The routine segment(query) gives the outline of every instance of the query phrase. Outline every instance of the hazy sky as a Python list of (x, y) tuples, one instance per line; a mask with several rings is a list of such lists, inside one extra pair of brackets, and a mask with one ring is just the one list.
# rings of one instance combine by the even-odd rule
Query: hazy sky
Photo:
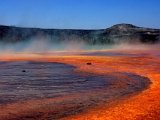
[(160, 0), (0, 0), (0, 24), (31, 27), (55, 28), (67, 28), (93, 29), (106, 28), (118, 23), (129, 23), (134, 24), (140, 26), (149, 27), (160, 28)]

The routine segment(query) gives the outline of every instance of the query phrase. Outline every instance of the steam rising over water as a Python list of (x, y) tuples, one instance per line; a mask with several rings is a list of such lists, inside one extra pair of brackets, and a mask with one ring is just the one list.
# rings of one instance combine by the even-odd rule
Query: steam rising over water
[(84, 42), (85, 41), (70, 40), (58, 43), (59, 42), (54, 42), (47, 39), (43, 39), (41, 38), (37, 39), (33, 38), (33, 39), (27, 41), (23, 41), (15, 43), (10, 43), (0, 42), (0, 51), (1, 55), (6, 54), (24, 53), (40, 53), (57, 52), (77, 52), (95, 50), (111, 50), (109, 49), (118, 50), (141, 50), (154, 49), (158, 49), (160, 48), (160, 44), (148, 44), (136, 43), (138, 44), (123, 43), (111, 45), (112, 44), (102, 44), (90, 45)]

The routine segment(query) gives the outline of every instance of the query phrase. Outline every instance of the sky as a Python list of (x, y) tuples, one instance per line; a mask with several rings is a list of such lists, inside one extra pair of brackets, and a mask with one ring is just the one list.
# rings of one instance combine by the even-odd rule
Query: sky
[(12, 25), (22, 27), (36, 27), (43, 28), (76, 29), (102, 29), (107, 28), (113, 25), (121, 23), (126, 23), (133, 24), (138, 26), (154, 28), (160, 28), (160, 0), (0, 0), (0, 25)]

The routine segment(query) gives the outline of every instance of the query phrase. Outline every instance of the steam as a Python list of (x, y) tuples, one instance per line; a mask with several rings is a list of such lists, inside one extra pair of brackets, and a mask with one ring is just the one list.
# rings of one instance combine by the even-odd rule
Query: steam
[(53, 42), (48, 39), (44, 38), (33, 38), (25, 42), (26, 41), (15, 43), (8, 43), (0, 42), (0, 53), (41, 53), (58, 52), (76, 52), (94, 50), (98, 50), (115, 49), (125, 50), (145, 49), (158, 49), (160, 48), (160, 44), (153, 44), (155, 45), (147, 44), (143, 44), (139, 42), (140, 43), (133, 44), (125, 42), (124, 43), (120, 43), (112, 45), (105, 45), (107, 44), (101, 45), (90, 45), (84, 42), (84, 40), (79, 41), (77, 40), (78, 38), (76, 40), (72, 39), (65, 40), (62, 42)]
[(86, 44), (85, 42), (81, 40), (82, 41), (77, 41), (78, 37), (76, 40), (72, 39), (65, 40), (62, 42), (54, 42), (49, 39), (48, 39), (44, 37), (34, 37), (29, 40), (19, 42), (15, 43), (10, 43), (0, 42), (0, 51), (1, 55), (3, 53), (40, 53), (57, 52), (62, 51), (69, 52), (73, 52), (80, 51), (86, 49)]
[[(0, 40), (0, 55), (9, 54), (25, 53), (32, 54), (43, 54), (52, 53), (57, 53), (58, 56), (59, 52), (68, 52), (72, 54), (73, 53), (86, 51), (99, 50), (139, 50), (158, 49), (160, 49), (160, 45), (159, 43), (155, 44), (143, 44), (138, 40), (133, 40), (137, 42), (133, 43), (127, 42), (130, 40), (125, 39), (120, 42), (115, 42), (114, 40), (115, 43), (111, 45), (112, 44), (103, 44), (91, 45), (85, 42), (86, 41), (76, 36), (65, 37), (65, 35), (63, 38), (64, 40), (60, 42), (54, 41), (47, 37), (44, 37), (43, 35), (39, 35), (35, 37), (30, 38), (32, 39), (21, 41), (16, 43), (2, 42), (2, 40)], [(56, 54), (52, 54), (54, 55)], [(64, 53), (63, 55), (65, 55)]]
[(159, 43), (155, 44), (145, 44), (138, 42), (140, 43), (132, 44), (128, 43), (118, 44), (114, 45), (112, 49), (117, 50), (155, 50), (160, 49), (160, 44)]

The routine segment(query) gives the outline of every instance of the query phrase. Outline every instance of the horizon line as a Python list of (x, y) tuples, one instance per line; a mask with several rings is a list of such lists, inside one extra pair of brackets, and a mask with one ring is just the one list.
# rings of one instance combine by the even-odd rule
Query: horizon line
[(160, 29), (160, 28), (156, 28), (146, 27), (142, 26), (144, 27), (136, 25), (129, 23), (117, 23), (119, 24), (114, 24), (109, 27), (103, 28), (98, 28), (96, 29), (92, 28), (94, 29), (90, 28), (51, 28), (47, 27), (49, 28), (45, 27), (37, 27), (25, 26), (11, 25), (4, 24), (0, 24), (0, 26), (13, 27), (17, 28), (32, 29), (39, 29), (54, 30), (103, 30), (108, 29), (114, 26), (119, 25), (125, 24), (128, 25), (132, 25), (136, 27), (142, 28), (153, 29)]

